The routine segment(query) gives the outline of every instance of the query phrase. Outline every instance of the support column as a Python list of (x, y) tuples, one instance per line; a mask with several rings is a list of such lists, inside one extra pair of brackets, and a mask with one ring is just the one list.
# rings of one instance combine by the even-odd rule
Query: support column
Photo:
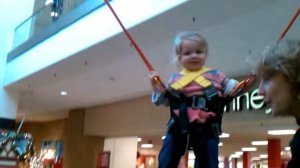
[(15, 121), (17, 113), (18, 99), (18, 93), (14, 93), (13, 91), (8, 91), (3, 88), (0, 88), (0, 125), (0, 129), (10, 130), (14, 130), (15, 128)]
[(109, 153), (110, 151), (110, 159), (109, 168), (132, 168), (136, 166), (137, 146), (137, 137), (119, 137), (117, 138), (106, 138), (104, 142), (104, 152), (108, 151)]
[(268, 139), (268, 167), (273, 168), (281, 168), (281, 157), (280, 152), (281, 154), (281, 148), (280, 139)]
[(249, 152), (243, 152), (243, 168), (250, 168), (251, 164), (251, 153)]
[(88, 136), (84, 135), (84, 127), (85, 109), (77, 109), (69, 111), (69, 116), (67, 120), (66, 131), (66, 138), (64, 142), (63, 163), (63, 168), (92, 168), (96, 167), (97, 159), (97, 154), (102, 151), (104, 138), (100, 137), (92, 136)]
[(225, 157), (223, 162), (224, 166), (224, 168), (229, 168), (229, 158), (227, 157)]
[(231, 160), (232, 164), (232, 168), (237, 168), (238, 159), (236, 158), (234, 158)]
[(287, 168), (287, 167), (289, 160), (290, 159), (282, 159), (282, 168)]
[(188, 160), (189, 162), (188, 154), (189, 156), (188, 151), (185, 155), (185, 164), (186, 168), (188, 167)]
[(188, 166), (188, 152), (186, 152), (181, 158), (179, 163), (178, 168), (187, 168)]

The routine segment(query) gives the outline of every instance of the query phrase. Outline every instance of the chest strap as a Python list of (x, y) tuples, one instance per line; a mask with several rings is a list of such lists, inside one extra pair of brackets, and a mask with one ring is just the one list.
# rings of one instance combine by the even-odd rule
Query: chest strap
[(195, 82), (201, 86), (201, 87), (206, 88), (211, 85), (213, 84), (208, 80), (203, 77), (202, 74), (206, 72), (211, 69), (206, 67), (202, 67), (200, 70), (196, 71), (190, 71), (186, 69), (184, 69), (179, 73), (184, 75), (177, 81), (172, 84), (171, 83), (171, 88), (175, 90), (179, 90), (181, 89), (190, 83), (194, 81)]

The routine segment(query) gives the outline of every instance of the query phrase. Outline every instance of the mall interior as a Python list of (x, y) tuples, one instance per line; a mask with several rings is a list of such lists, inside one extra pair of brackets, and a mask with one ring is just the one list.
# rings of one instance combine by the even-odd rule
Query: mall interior
[[(43, 168), (158, 168), (157, 158), (166, 132), (166, 125), (170, 117), (169, 108), (164, 106), (156, 106), (151, 103), (151, 87), (146, 66), (103, 0), (2, 0), (0, 4), (0, 121), (0, 168)], [(180, 31), (197, 31), (207, 39), (209, 46), (208, 66), (222, 70), (228, 77), (240, 80), (253, 71), (259, 54), (266, 46), (277, 39), (300, 6), (300, 0), (253, 0), (249, 1), (231, 0), (110, 0), (109, 2), (126, 28), (162, 80), (166, 82), (170, 75), (178, 70), (172, 59), (174, 55), (173, 38)], [(234, 99), (225, 106), (219, 146), (219, 168), (285, 168), (290, 158), (289, 142), (298, 127), (293, 117), (272, 117), (271, 110), (264, 103), (263, 96), (259, 95), (257, 85), (248, 92)], [(187, 151), (180, 163), (179, 168), (193, 168), (194, 158), (193, 151)], [(300, 19), (298, 17), (283, 38), (299, 38)]]

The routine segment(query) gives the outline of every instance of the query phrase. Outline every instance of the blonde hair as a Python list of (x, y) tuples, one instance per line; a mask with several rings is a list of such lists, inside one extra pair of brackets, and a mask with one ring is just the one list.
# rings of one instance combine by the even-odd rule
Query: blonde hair
[(181, 44), (183, 40), (189, 40), (197, 42), (199, 42), (199, 46), (200, 44), (204, 49), (206, 54), (208, 54), (208, 44), (205, 38), (198, 33), (196, 32), (179, 32), (175, 37), (173, 47), (174, 45), (175, 53), (174, 62), (178, 62), (180, 56), (181, 50)]
[(271, 45), (266, 48), (262, 55), (262, 58), (256, 70), (259, 77), (263, 79), (267, 79), (272, 77), (275, 73), (281, 73), (285, 75), (286, 77), (297, 91), (298, 93), (300, 89), (300, 41), (298, 40), (282, 40), (278, 42)]

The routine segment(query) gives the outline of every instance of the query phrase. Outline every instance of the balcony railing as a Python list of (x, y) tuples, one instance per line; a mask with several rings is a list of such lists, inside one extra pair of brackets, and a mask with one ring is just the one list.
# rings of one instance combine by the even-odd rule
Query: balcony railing
[(17, 26), (15, 30), (13, 44), (11, 52), (8, 55), (8, 62), (15, 58), (24, 52), (28, 50), (44, 40), (48, 38), (59, 31), (75, 22), (91, 12), (103, 6), (104, 2), (101, 0), (47, 0), (45, 5), (41, 8), (35, 12), (18, 26)]

